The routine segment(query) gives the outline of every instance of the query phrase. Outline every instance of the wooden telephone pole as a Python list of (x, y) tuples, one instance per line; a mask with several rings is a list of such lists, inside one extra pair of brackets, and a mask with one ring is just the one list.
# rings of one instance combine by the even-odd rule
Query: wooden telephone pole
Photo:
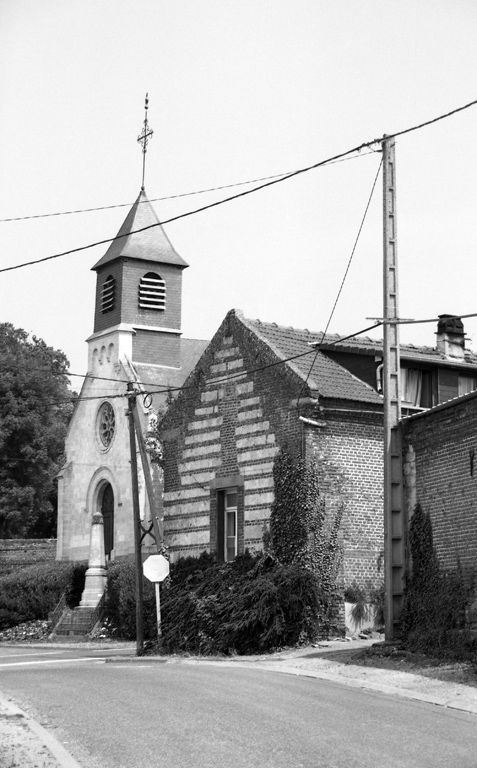
[(141, 545), (142, 541), (141, 534), (141, 527), (139, 497), (137, 463), (134, 412), (137, 408), (136, 399), (136, 394), (132, 383), (127, 383), (129, 404), (128, 415), (129, 428), (131, 472), (134, 528), (135, 558), (136, 566), (136, 652), (137, 656), (141, 656), (143, 649), (144, 638), (143, 621), (143, 587), (142, 582), (143, 574)]
[[(137, 653), (138, 657), (142, 654), (144, 641), (143, 618), (143, 591), (142, 580), (143, 574), (142, 551), (142, 541), (146, 535), (150, 535), (154, 538), (158, 553), (162, 550), (164, 543), (163, 524), (153, 486), (144, 438), (137, 409), (137, 393), (133, 383), (128, 382), (128, 417), (133, 508), (135, 555), (136, 569), (136, 621)], [(139, 448), (150, 509), (151, 525), (147, 528), (143, 527), (140, 517), (138, 478), (137, 453), (136, 444)]]
[(405, 527), (402, 486), (402, 455), (401, 436), (399, 424), (401, 416), (399, 335), (397, 237), (396, 205), (395, 146), (394, 137), (382, 140), (383, 162), (383, 254), (384, 258), (383, 281), (383, 311), (384, 327), (383, 368), (384, 422), (384, 552), (385, 574), (385, 640), (393, 640), (396, 636), (396, 626), (400, 616), (402, 606), (405, 574)]

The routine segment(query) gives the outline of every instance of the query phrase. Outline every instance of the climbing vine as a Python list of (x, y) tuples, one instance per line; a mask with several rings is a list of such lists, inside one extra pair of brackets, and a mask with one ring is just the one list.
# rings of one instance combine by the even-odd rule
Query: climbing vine
[(285, 446), (276, 457), (273, 470), (275, 495), (271, 510), (270, 523), (270, 548), (273, 555), (284, 564), (295, 563), (315, 573), (321, 586), (326, 589), (334, 589), (340, 558), (340, 551), (338, 537), (344, 506), (341, 504), (330, 525), (326, 526), (326, 511), (325, 500), (320, 496), (317, 467), (314, 463), (309, 463), (302, 459), (294, 459)]
[(409, 528), (409, 541), (412, 560), (412, 573), (408, 575), (403, 610), (401, 616), (401, 634), (406, 646), (410, 649), (458, 659), (477, 659), (477, 642), (471, 635), (465, 624), (465, 614), (472, 597), (473, 589), (472, 580), (465, 579), (459, 566), (451, 573), (444, 572), (440, 565), (434, 545), (431, 518), (417, 503)]

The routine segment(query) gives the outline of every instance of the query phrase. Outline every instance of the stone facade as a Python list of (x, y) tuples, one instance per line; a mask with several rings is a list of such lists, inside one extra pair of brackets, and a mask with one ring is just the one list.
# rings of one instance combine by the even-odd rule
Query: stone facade
[[(117, 358), (117, 345), (111, 343), (106, 347), (108, 354), (104, 359), (94, 354), (96, 347), (91, 350), (92, 359), (91, 376), (86, 379), (67, 434), (66, 443), (67, 462), (58, 476), (58, 503), (57, 560), (88, 560), (93, 515), (101, 513), (104, 490), (108, 485), (112, 486), (114, 502), (113, 520), (114, 532), (114, 545), (110, 558), (134, 553), (133, 520), (128, 422), (126, 414), (128, 403), (125, 396), (127, 385), (126, 371)], [(115, 422), (114, 436), (109, 446), (103, 444), (100, 437), (98, 419), (100, 408), (107, 401), (113, 409)], [(141, 471), (140, 479), (142, 515), (147, 517), (148, 507), (144, 492), (144, 483)]]

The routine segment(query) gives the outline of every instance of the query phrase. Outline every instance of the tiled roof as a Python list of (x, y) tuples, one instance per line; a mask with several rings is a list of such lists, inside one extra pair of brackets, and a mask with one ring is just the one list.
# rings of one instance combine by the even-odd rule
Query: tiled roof
[[(158, 393), (154, 398), (155, 408), (164, 401), (169, 388), (173, 390), (182, 386), (210, 342), (203, 340), (181, 338), (181, 368), (169, 368), (158, 365), (139, 363), (133, 363), (138, 378), (138, 382), (143, 385), (145, 391), (156, 388), (165, 389), (163, 394)], [(174, 398), (178, 392), (172, 392)]]
[(382, 404), (382, 399), (375, 390), (352, 374), (347, 370), (321, 352), (309, 347), (309, 344), (321, 340), (322, 334), (293, 328), (280, 326), (274, 323), (266, 323), (256, 320), (241, 318), (245, 325), (270, 346), (278, 356), (284, 359), (305, 353), (303, 356), (287, 363), (303, 380), (307, 380), (308, 386), (324, 397), (370, 403)]
[[(161, 263), (173, 264), (180, 268), (184, 268), (188, 265), (173, 248), (144, 190), (141, 190), (140, 194), (130, 210), (119, 231), (116, 239), (112, 242), (107, 251), (92, 269), (96, 270), (102, 266), (120, 257), (126, 257)], [(135, 234), (128, 234), (136, 230), (144, 229), (145, 227), (149, 228)]]
[[(411, 360), (430, 363), (448, 363), (454, 366), (461, 364), (477, 365), (477, 354), (470, 350), (465, 350), (463, 361), (455, 358), (450, 359), (440, 352), (437, 348), (425, 346), (418, 346), (410, 344), (400, 344), (400, 355), (402, 360)], [(337, 349), (350, 351), (367, 354), (378, 354), (382, 353), (383, 343), (382, 339), (375, 339), (365, 336), (357, 336), (350, 339), (344, 339), (343, 342), (338, 341), (342, 338), (338, 335), (327, 334), (323, 342), (331, 344)], [(320, 341), (322, 334), (315, 334)]]

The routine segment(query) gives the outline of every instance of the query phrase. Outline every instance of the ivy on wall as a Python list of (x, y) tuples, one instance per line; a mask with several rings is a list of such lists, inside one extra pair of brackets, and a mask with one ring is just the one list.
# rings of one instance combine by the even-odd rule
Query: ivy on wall
[(336, 585), (341, 556), (338, 536), (344, 509), (342, 504), (330, 522), (326, 520), (325, 501), (320, 497), (317, 468), (315, 464), (294, 458), (286, 447), (282, 447), (275, 459), (273, 471), (275, 492), (271, 510), (269, 531), (264, 538), (264, 549), (281, 564), (297, 566), (304, 571), (312, 574), (319, 594), (319, 614), (317, 620), (318, 631), (321, 636), (344, 631), (344, 624), (340, 615), (342, 600)]
[(270, 524), (270, 551), (283, 564), (295, 563), (313, 572), (324, 589), (334, 589), (340, 561), (340, 551), (338, 537), (343, 511), (342, 503), (328, 527), (326, 523), (326, 514), (325, 501), (320, 497), (318, 475), (316, 464), (293, 458), (287, 447), (282, 447), (275, 460), (273, 469), (275, 496), (271, 509)]
[(434, 545), (431, 518), (417, 503), (409, 528), (409, 541), (412, 560), (412, 573), (408, 575), (403, 608), (401, 616), (401, 636), (406, 646), (410, 649), (456, 659), (466, 659), (477, 660), (477, 641), (473, 638), (465, 621), (466, 609), (472, 600), (473, 590), (473, 579), (464, 577), (459, 567), (452, 573), (444, 572), (440, 566)]

